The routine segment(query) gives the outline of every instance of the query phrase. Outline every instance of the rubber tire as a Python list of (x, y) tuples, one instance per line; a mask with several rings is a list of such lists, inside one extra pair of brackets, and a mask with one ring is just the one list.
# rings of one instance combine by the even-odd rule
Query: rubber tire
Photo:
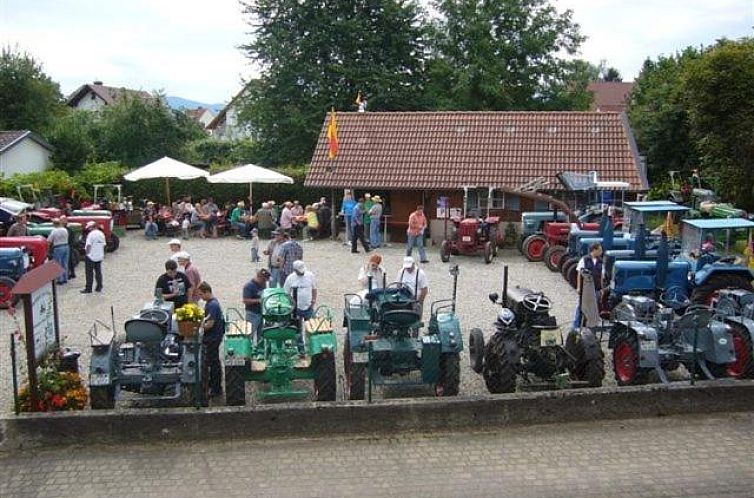
[(450, 245), (448, 241), (444, 240), (441, 245), (440, 250), (440, 258), (443, 263), (445, 263), (449, 262), (450, 258)]
[[(566, 251), (565, 247), (558, 245), (554, 246), (549, 246), (545, 252), (544, 257), (544, 261), (546, 265), (551, 271), (555, 272), (559, 271), (559, 264), (565, 255)], [(553, 263), (553, 259), (555, 260)]]
[(567, 257), (564, 262), (561, 263), (560, 268), (560, 272), (563, 278), (567, 280), (567, 274), (568, 270), (572, 264), (573, 265), (578, 264), (579, 259), (577, 258)]
[(489, 241), (484, 244), (484, 260), (485, 264), (490, 264), (492, 261), (493, 257), (492, 250), (492, 245)]
[(11, 290), (16, 283), (16, 281), (9, 277), (0, 277), (0, 309), (6, 309), (17, 304), (20, 298), (19, 296), (12, 293)]
[(490, 340), (485, 347), (485, 353), (483, 374), (486, 386), (489, 392), (494, 394), (515, 392), (516, 386), (516, 368), (513, 360), (508, 353), (510, 348), (506, 348), (506, 344), (513, 341), (503, 338), (500, 334), (496, 334)]
[(693, 289), (690, 299), (692, 304), (700, 304), (707, 305), (709, 299), (713, 293), (721, 289), (732, 288), (741, 289), (749, 291), (754, 290), (751, 281), (740, 275), (734, 274), (718, 274), (710, 277), (707, 282)]
[(738, 351), (736, 354), (736, 362), (725, 365), (721, 365), (708, 363), (711, 372), (716, 378), (726, 377), (730, 377), (738, 379), (754, 379), (754, 351), (752, 348), (752, 342), (751, 337), (747, 329), (738, 324), (728, 322), (727, 325), (731, 326), (734, 345), (738, 337), (740, 343), (739, 347), (743, 348), (748, 351), (748, 356), (741, 366), (739, 366), (738, 372), (732, 372), (730, 369), (738, 363)]
[[(181, 383), (181, 393), (179, 401), (179, 406), (190, 407), (196, 407), (197, 403), (195, 388), (195, 383)], [(200, 392), (199, 406), (208, 406), (208, 396), (206, 392)]]
[(111, 232), (111, 237), (107, 240), (105, 250), (106, 248), (106, 252), (115, 252), (119, 247), (119, 238), (116, 234), (112, 233)]
[(115, 390), (114, 386), (90, 386), (90, 405), (92, 410), (109, 409), (114, 409), (115, 405)]
[(569, 267), (566, 277), (566, 279), (570, 286), (574, 289), (576, 289), (577, 285), (578, 272), (577, 269), (577, 264)]
[(497, 235), (497, 229), (493, 228), (491, 228), (489, 234), (489, 239), (492, 245), (492, 252), (493, 258), (497, 256), (499, 243)]
[(317, 401), (335, 401), (337, 389), (335, 358), (333, 353), (321, 353), (316, 357), (315, 366), (315, 377), (314, 381), (315, 395)]
[(352, 352), (350, 346), (350, 339), (347, 332), (344, 344), (344, 362), (345, 384), (344, 389), (347, 399), (352, 400), (363, 400), (365, 396), (366, 368), (366, 364), (353, 364), (352, 359)]
[(517, 238), (516, 247), (521, 254), (524, 255), (523, 246), (523, 244), (525, 240), (528, 236), (527, 236), (522, 235)]
[[(528, 237), (524, 242), (522, 247), (524, 256), (531, 262), (541, 262), (543, 259), (547, 244), (547, 239), (541, 234), (536, 234)], [(538, 255), (530, 253), (530, 246), (536, 243), (542, 243), (542, 249), (541, 254)]]
[(245, 384), (244, 373), (246, 367), (240, 366), (226, 366), (224, 370), (225, 394), (225, 402), (226, 406), (246, 406)]
[(483, 331), (477, 327), (470, 330), (469, 339), (469, 353), (470, 365), (473, 371), (479, 374), (481, 374), (483, 370), (485, 349), (484, 344), (484, 338)]
[(570, 340), (570, 334), (566, 341), (566, 351), (574, 358), (575, 363), (571, 373), (577, 380), (587, 382), (589, 387), (601, 387), (605, 376), (604, 354), (600, 345), (600, 355), (598, 358), (584, 359), (585, 351), (582, 340)]
[[(616, 338), (613, 350), (613, 369), (616, 382), (619, 386), (637, 385), (646, 383), (647, 379), (648, 369), (643, 369), (638, 366), (639, 356), (639, 351), (637, 339), (635, 334), (627, 331), (619, 332), (620, 335)], [(616, 352), (621, 344), (624, 344), (632, 350), (636, 358), (636, 370), (633, 377), (629, 379), (623, 379), (618, 375), (616, 367)]]
[(447, 397), (452, 396), (457, 396), (459, 392), (460, 380), (460, 355), (457, 353), (442, 353), (440, 359), (440, 365), (439, 363), (440, 373), (438, 383), (435, 387), (435, 392), (437, 396)]

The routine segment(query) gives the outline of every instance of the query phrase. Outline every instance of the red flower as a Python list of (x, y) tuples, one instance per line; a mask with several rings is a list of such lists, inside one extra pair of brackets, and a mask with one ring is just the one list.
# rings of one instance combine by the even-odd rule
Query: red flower
[(58, 394), (54, 394), (51, 399), (51, 403), (52, 407), (57, 408), (61, 408), (65, 407), (67, 401), (65, 397)]

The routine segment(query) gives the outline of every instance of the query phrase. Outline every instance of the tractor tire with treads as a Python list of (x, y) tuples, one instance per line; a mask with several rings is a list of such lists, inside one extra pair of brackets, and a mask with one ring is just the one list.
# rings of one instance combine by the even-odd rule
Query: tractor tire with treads
[(576, 289), (577, 285), (578, 273), (578, 269), (577, 271), (578, 264), (573, 264), (575, 265), (570, 266), (567, 273), (566, 278), (567, 281), (572, 288)]
[(110, 238), (106, 241), (106, 252), (115, 252), (119, 247), (119, 238), (116, 234), (112, 233)]
[(547, 239), (543, 236), (545, 235), (537, 234), (528, 237), (524, 242), (522, 248), (524, 256), (531, 262), (540, 262), (543, 260), (545, 251), (547, 247)]
[(227, 406), (243, 406), (246, 404), (245, 385), (244, 372), (246, 368), (242, 366), (226, 366), (224, 371), (225, 391), (225, 402)]
[(19, 299), (19, 296), (13, 294), (12, 289), (15, 285), (16, 281), (8, 277), (0, 277), (0, 309), (6, 309), (17, 304)]
[(567, 279), (567, 274), (570, 266), (574, 265), (578, 263), (578, 258), (575, 258), (564, 256), (563, 260), (560, 266), (560, 272), (564, 279)]
[(448, 241), (444, 240), (441, 245), (440, 250), (440, 258), (443, 263), (445, 263), (449, 262), (450, 258), (450, 245)]
[(583, 342), (576, 332), (570, 332), (566, 339), (565, 349), (574, 360), (574, 366), (570, 373), (576, 380), (588, 382), (588, 387), (601, 387), (605, 374), (604, 355), (601, 349), (599, 357), (595, 358), (585, 359), (586, 353)]
[(700, 285), (693, 289), (690, 299), (692, 304), (696, 304), (709, 305), (711, 299), (718, 290), (729, 288), (740, 289), (750, 291), (754, 290), (752, 286), (751, 280), (747, 279), (743, 276), (738, 274), (727, 274), (723, 273), (710, 276), (704, 284)]
[(492, 245), (489, 241), (484, 244), (484, 260), (485, 264), (490, 264), (493, 258)]
[(457, 353), (443, 353), (440, 358), (440, 374), (438, 383), (435, 387), (436, 396), (440, 396), (445, 397), (458, 395), (460, 382), (460, 355)]
[(720, 365), (708, 363), (711, 373), (716, 377), (730, 377), (738, 379), (754, 379), (754, 351), (752, 348), (752, 341), (748, 330), (739, 323), (726, 322), (731, 328), (731, 332), (735, 354), (735, 361), (726, 365)]
[(314, 367), (315, 369), (315, 377), (314, 382), (315, 396), (317, 401), (335, 401), (337, 388), (336, 379), (336, 371), (334, 353), (321, 353), (316, 358)]
[(613, 367), (616, 383), (620, 386), (636, 385), (646, 383), (649, 369), (639, 367), (639, 347), (636, 334), (630, 331), (623, 329), (614, 330), (610, 333), (617, 333), (619, 334), (615, 341), (613, 351)]
[(113, 409), (115, 406), (115, 386), (90, 386), (90, 405), (93, 410), (106, 409)]
[(485, 349), (484, 346), (484, 338), (483, 331), (478, 328), (474, 328), (470, 331), (469, 340), (469, 353), (470, 365), (473, 371), (479, 374), (481, 374), (483, 370)]
[(486, 386), (489, 392), (494, 394), (515, 392), (516, 386), (516, 365), (517, 359), (513, 352), (516, 347), (514, 342), (503, 338), (501, 334), (495, 334), (490, 340), (485, 347), (485, 352), (483, 374)]
[(546, 265), (551, 271), (555, 272), (559, 271), (559, 265), (566, 252), (565, 247), (558, 245), (554, 246), (548, 246), (548, 247), (544, 254), (544, 261)]
[(344, 361), (345, 384), (344, 389), (346, 398), (350, 400), (363, 400), (365, 396), (366, 364), (360, 363), (353, 363), (353, 354), (350, 347), (350, 339), (348, 333), (346, 332), (343, 357)]

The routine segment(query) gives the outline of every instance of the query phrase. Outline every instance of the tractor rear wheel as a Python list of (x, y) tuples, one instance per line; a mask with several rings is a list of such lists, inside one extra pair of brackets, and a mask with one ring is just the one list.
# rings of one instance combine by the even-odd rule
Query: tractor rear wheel
[(8, 277), (0, 277), (0, 309), (6, 309), (18, 303), (19, 296), (13, 294), (12, 289), (16, 282), (12, 279)]
[(492, 262), (493, 256), (492, 249), (492, 245), (489, 241), (484, 244), (484, 260), (485, 264), (488, 264)]
[(244, 370), (246, 369), (242, 366), (227, 366), (224, 371), (225, 389), (225, 402), (227, 406), (243, 406), (246, 404)]
[(729, 288), (741, 289), (749, 291), (754, 290), (752, 286), (751, 280), (741, 275), (735, 274), (718, 274), (712, 276), (703, 284), (693, 289), (690, 299), (693, 304), (698, 304), (709, 305), (712, 298), (718, 290)]
[(119, 238), (116, 234), (112, 233), (109, 239), (107, 240), (105, 248), (107, 252), (112, 252), (116, 251), (119, 247)]
[(536, 234), (528, 237), (523, 244), (523, 254), (530, 262), (540, 262), (543, 260), (545, 251), (547, 247), (547, 239), (542, 234)]
[(460, 382), (460, 355), (457, 353), (443, 353), (440, 358), (440, 362), (439, 366), (440, 370), (439, 379), (435, 389), (436, 396), (440, 396), (445, 397), (458, 395)]
[(483, 374), (486, 386), (489, 392), (494, 394), (515, 392), (516, 386), (516, 360), (514, 352), (516, 347), (515, 343), (509, 340), (505, 340), (500, 334), (495, 334), (490, 340), (485, 349)]
[(558, 245), (554, 246), (549, 246), (544, 254), (544, 261), (546, 265), (551, 271), (556, 272), (559, 270), (559, 266), (560, 262), (564, 256), (566, 251), (565, 247)]
[(334, 354), (328, 352), (319, 354), (316, 358), (315, 365), (315, 375), (314, 384), (316, 401), (336, 401), (336, 371)]
[(350, 339), (348, 333), (346, 333), (343, 358), (344, 360), (345, 384), (344, 388), (347, 399), (352, 400), (363, 400), (365, 395), (366, 364), (360, 363), (353, 363), (353, 354), (350, 347)]
[(586, 353), (583, 340), (579, 337), (577, 332), (570, 332), (566, 340), (565, 350), (574, 358), (574, 365), (571, 373), (578, 381), (586, 381), (589, 387), (601, 387), (605, 375), (604, 356), (601, 347), (597, 358), (585, 359)]
[(569, 267), (566, 277), (566, 279), (572, 288), (576, 289), (578, 276), (577, 263)]
[(639, 367), (639, 347), (636, 335), (628, 331), (623, 331), (616, 339), (613, 350), (613, 368), (616, 382), (620, 386), (636, 385), (646, 383), (647, 369)]
[(440, 257), (442, 262), (445, 263), (449, 262), (450, 258), (450, 245), (448, 241), (444, 240), (441, 245), (440, 250)]
[(102, 409), (113, 409), (115, 406), (115, 390), (114, 386), (90, 386), (90, 405), (93, 410)]
[(754, 350), (752, 350), (752, 341), (748, 331), (745, 327), (735, 323), (727, 323), (730, 325), (733, 344), (735, 355), (735, 361), (726, 365), (707, 364), (715, 377), (730, 377), (740, 379), (750, 379), (754, 378)]
[(485, 349), (484, 346), (484, 338), (482, 330), (478, 328), (474, 328), (470, 331), (469, 340), (469, 352), (470, 364), (473, 371), (480, 374), (483, 370)]
[(560, 265), (560, 272), (564, 279), (567, 279), (567, 273), (570, 267), (570, 266), (574, 265), (578, 263), (578, 258), (575, 258), (564, 256)]

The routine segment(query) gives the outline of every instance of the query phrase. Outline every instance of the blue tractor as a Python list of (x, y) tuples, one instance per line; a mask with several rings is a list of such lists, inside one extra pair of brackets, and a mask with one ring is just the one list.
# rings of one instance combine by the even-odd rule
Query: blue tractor
[(0, 310), (16, 304), (18, 301), (19, 297), (13, 294), (12, 290), (16, 283), (26, 271), (30, 263), (28, 255), (20, 248), (0, 248)]

